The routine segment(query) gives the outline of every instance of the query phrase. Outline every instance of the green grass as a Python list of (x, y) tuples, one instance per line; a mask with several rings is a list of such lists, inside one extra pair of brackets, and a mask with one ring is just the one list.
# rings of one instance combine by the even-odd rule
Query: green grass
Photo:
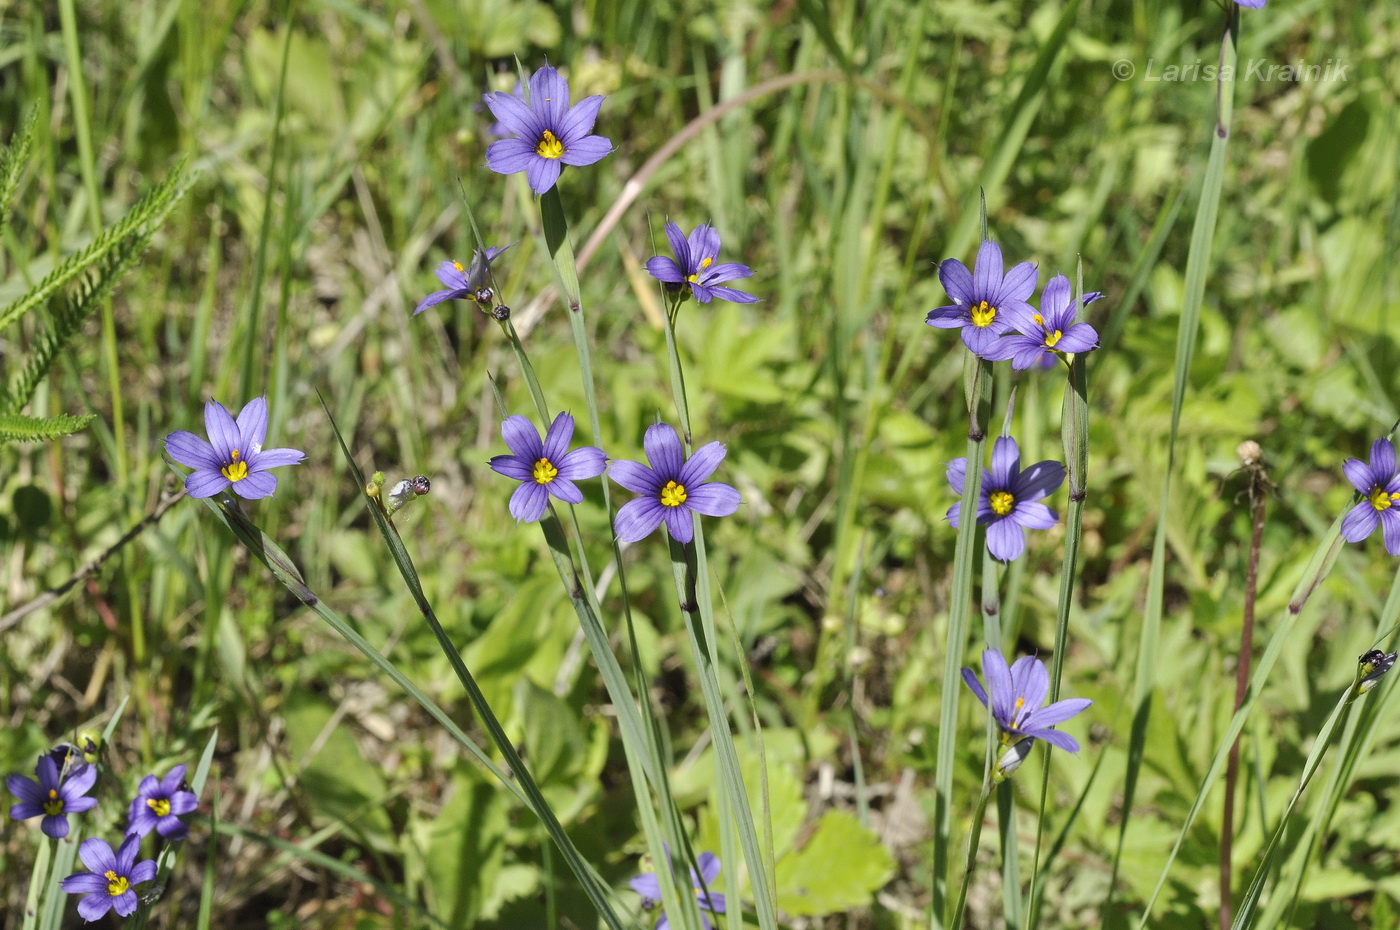
[[(1029, 259), (1108, 295), (1089, 309), (1105, 347), (1087, 361), (1088, 476), (1073, 589), (1061, 588), (1066, 528), (1039, 533), (999, 589), (1001, 642), (1061, 666), (1061, 693), (1096, 701), (1069, 725), (1083, 751), (1034, 757), (1011, 783), (1018, 857), (1006, 867), (989, 825), (967, 903), (970, 926), (1000, 926), (1007, 911), (1048, 927), (1203, 927), (1217, 922), (1220, 785), (1182, 828), (1230, 728), (1250, 517), (1234, 447), (1258, 439), (1276, 485), (1260, 557), (1257, 650), (1274, 656), (1243, 724), (1234, 860), (1237, 908), (1362, 651), (1393, 639), (1395, 561), (1376, 538), (1350, 546), (1296, 617), (1289, 599), (1351, 493), (1340, 467), (1400, 418), (1399, 139), (1395, 126), (1400, 17), (1389, 5), (1280, 0), (1240, 15), (1239, 61), (1347, 63), (1346, 81), (1236, 81), (1228, 153), (1211, 162), (1215, 84), (1145, 78), (1216, 56), (1226, 14), (1214, 4), (1118, 0), (837, 4), (530, 4), (513, 0), (262, 3), (0, 4), (0, 136), (36, 107), (34, 146), (0, 242), (0, 307), (27, 291), (187, 159), (199, 177), (138, 264), (64, 352), (24, 413), (97, 417), (72, 438), (0, 448), (0, 767), (28, 771), (38, 750), (130, 703), (109, 743), (106, 811), (86, 832), (116, 828), (118, 800), (147, 772), (195, 762), (217, 728), (204, 809), (150, 925), (215, 927), (603, 926), (583, 887), (534, 814), (418, 703), (285, 588), (206, 507), (182, 500), (54, 602), (11, 616), (109, 548), (179, 487), (160, 456), (166, 432), (199, 427), (203, 401), (269, 396), (273, 443), (307, 450), (307, 463), (281, 471), (277, 497), (246, 508), (332, 615), (386, 659), (498, 766), (505, 763), (419, 609), (427, 602), (581, 857), (599, 874), (624, 925), (651, 926), (625, 879), (648, 870), (654, 838), (686, 834), (694, 852), (728, 849), (718, 891), (749, 887), (740, 850), (774, 856), (778, 926), (923, 928), (947, 895), (932, 879), (950, 861), (954, 893), (985, 760), (981, 706), (961, 694), (939, 747), (948, 671), (977, 662), (985, 627), (949, 616), (976, 588), (956, 591), (945, 464), (969, 448), (958, 337), (922, 323), (946, 299), (931, 262), (974, 257), (983, 187), (989, 228), (1011, 261)], [(699, 679), (660, 540), (629, 548), (618, 579), (599, 486), (575, 512), (616, 682), (646, 692), (651, 713), (624, 723), (673, 773), (644, 819), (618, 715), (543, 539), (508, 516), (509, 485), (484, 466), (502, 447), (495, 390), (513, 413), (536, 406), (501, 328), (462, 301), (410, 318), (442, 258), (468, 259), (477, 242), (467, 209), (486, 244), (518, 242), (494, 267), (543, 397), (614, 459), (639, 458), (645, 426), (676, 411), (662, 297), (641, 264), (666, 249), (661, 227), (713, 221), (762, 304), (685, 304), (674, 333), (694, 440), (729, 444), (721, 473), (747, 500), (737, 516), (704, 522), (713, 610), (696, 643), (713, 648), (713, 679)], [(1399, 727), (1388, 680), (1344, 718), (1291, 820), (1255, 912), (1261, 926), (1395, 925)], [(573, 244), (565, 254), (523, 185), (483, 168), (490, 122), (478, 95), (549, 57), (581, 95), (607, 94), (597, 128), (617, 149), (596, 167), (566, 170), (558, 191)], [(321, 393), (360, 471), (432, 478), (432, 493), (394, 519), (422, 592), (406, 589), (316, 397)], [(1064, 373), (1017, 373), (1014, 429), (1027, 461), (1060, 457)], [(38, 832), (31, 822), (0, 832), (1, 912), (17, 927)], [(593, 386), (586, 391), (565, 301), (547, 296), (574, 252)], [(0, 374), (8, 381), (43, 332), (34, 319), (0, 332)], [(772, 80), (644, 172), (649, 159), (706, 113)], [(757, 837), (734, 834), (719, 812), (740, 801), (731, 769), (743, 773)], [(735, 756), (716, 765), (708, 723), (718, 701), (733, 724)], [(1204, 182), (1219, 181), (1213, 237), (1192, 243)], [(1184, 309), (1200, 316), (1186, 365), (1176, 345)], [(947, 789), (947, 845), (935, 856), (938, 791)], [(1008, 873), (1037, 888), (1031, 907), (999, 884)], [(998, 430), (1008, 385), (999, 373), (990, 429)], [(624, 196), (599, 247), (584, 244)], [(842, 897), (840, 876), (881, 892)]]

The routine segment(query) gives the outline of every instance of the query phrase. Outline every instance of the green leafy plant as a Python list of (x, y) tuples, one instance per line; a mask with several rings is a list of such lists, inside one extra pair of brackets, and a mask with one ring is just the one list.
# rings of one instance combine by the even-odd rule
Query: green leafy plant
[[(58, 355), (86, 319), (112, 291), (123, 276), (133, 268), (170, 212), (190, 187), (193, 177), (182, 158), (162, 182), (138, 201), (120, 220), (106, 228), (88, 246), (57, 262), (51, 272), (0, 312), (0, 331), (15, 325), (31, 312), (41, 315), (36, 337), (26, 353), (0, 374), (0, 443), (42, 441), (71, 434), (90, 424), (94, 414), (34, 416), (21, 413)], [(0, 149), (0, 232), (3, 232), (30, 153), (35, 116), (32, 110), (9, 145)]]

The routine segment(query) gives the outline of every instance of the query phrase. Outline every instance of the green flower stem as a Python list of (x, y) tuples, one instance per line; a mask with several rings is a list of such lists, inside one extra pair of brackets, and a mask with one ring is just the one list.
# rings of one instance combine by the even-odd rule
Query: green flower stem
[(21, 930), (33, 930), (37, 925), (39, 910), (39, 904), (43, 890), (57, 884), (50, 880), (53, 852), (53, 848), (56, 842), (41, 833), (22, 918)]
[(977, 852), (979, 848), (983, 821), (993, 787), (992, 780), (989, 776), (984, 785), (971, 821), (964, 873), (957, 899), (945, 923), (947, 930), (958, 930), (962, 925), (968, 889), (975, 869)]
[(738, 828), (740, 844), (748, 867), (760, 930), (777, 930), (776, 909), (771, 870), (767, 869), (759, 845), (754, 819), (741, 773), (719, 681), (715, 625), (703, 550), (704, 542), (699, 520), (693, 517), (696, 536), (688, 546), (668, 537), (676, 589), (710, 723), (710, 732), (716, 760), (716, 777)]
[(977, 525), (976, 516), (982, 481), (982, 467), (992, 387), (991, 363), (977, 358), (968, 351), (965, 363), (965, 381), (969, 412), (966, 479), (960, 509), (960, 520), (956, 542), (946, 644), (944, 673), (942, 681), (935, 782), (933, 921), (944, 912), (950, 865), (948, 854), (955, 751), (957, 743), (957, 714), (961, 689), (957, 687), (963, 655), (967, 641), (974, 585), (973, 573), (976, 557)]

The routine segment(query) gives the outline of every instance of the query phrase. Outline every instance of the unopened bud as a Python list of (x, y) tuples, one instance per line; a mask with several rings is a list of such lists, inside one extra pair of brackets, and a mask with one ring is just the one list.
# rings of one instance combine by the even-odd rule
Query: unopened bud
[(999, 760), (993, 773), (994, 782), (999, 783), (1015, 772), (1029, 755), (1034, 743), (1033, 739), (1023, 739), (1007, 748)]

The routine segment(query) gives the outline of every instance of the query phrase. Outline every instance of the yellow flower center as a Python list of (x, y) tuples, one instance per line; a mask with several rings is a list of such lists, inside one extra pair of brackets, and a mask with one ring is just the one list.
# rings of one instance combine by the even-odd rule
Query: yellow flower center
[(678, 507), (686, 501), (687, 495), (685, 488), (672, 479), (660, 491), (660, 501), (663, 506), (672, 507)]
[(460, 262), (454, 261), (452, 263), (456, 271), (460, 272), (464, 272), (464, 266)]
[(544, 130), (541, 139), (536, 148), (536, 152), (540, 157), (555, 159), (561, 158), (564, 151), (563, 143), (549, 130)]
[(167, 799), (152, 798), (147, 800), (147, 805), (157, 817), (167, 817), (170, 813), (170, 801)]
[(1388, 493), (1380, 486), (1376, 484), (1373, 488), (1368, 497), (1371, 504), (1376, 511), (1384, 511), (1393, 507), (1393, 502), (1400, 499), (1400, 492), (1392, 493)]
[(236, 482), (247, 477), (249, 471), (246, 461), (242, 460), (240, 451), (236, 449), (231, 451), (231, 461), (221, 469), (222, 475), (231, 481)]
[(1061, 330), (1055, 330), (1051, 332), (1045, 329), (1045, 319), (1038, 313), (1033, 315), (1034, 322), (1041, 327), (1045, 334), (1044, 343), (1047, 348), (1054, 348), (1058, 341), (1062, 338), (1063, 334)]
[(1004, 516), (1011, 512), (1014, 506), (1015, 502), (1014, 496), (1009, 492), (1005, 491), (999, 491), (989, 494), (989, 502), (992, 509), (997, 516)]
[(108, 882), (107, 891), (110, 896), (115, 897), (122, 895), (129, 889), (129, 881), (127, 877), (118, 875), (113, 870), (107, 870), (104, 875)]
[(995, 320), (997, 313), (997, 308), (989, 305), (987, 301), (984, 300), (970, 308), (970, 319), (975, 326), (984, 327), (991, 325)]
[(542, 485), (546, 485), (552, 482), (558, 476), (558, 469), (546, 458), (542, 457), (534, 463), (532, 471), (532, 477), (535, 482)]
[(707, 257), (700, 262), (697, 272), (688, 276), (687, 280), (691, 283), (697, 283), (699, 275), (699, 273), (707, 269), (713, 262), (713, 258)]
[(58, 795), (57, 789), (50, 789), (48, 793), (48, 800), (43, 803), (43, 808), (46, 814), (52, 816), (57, 816), (62, 814), (64, 810), (64, 802)]

